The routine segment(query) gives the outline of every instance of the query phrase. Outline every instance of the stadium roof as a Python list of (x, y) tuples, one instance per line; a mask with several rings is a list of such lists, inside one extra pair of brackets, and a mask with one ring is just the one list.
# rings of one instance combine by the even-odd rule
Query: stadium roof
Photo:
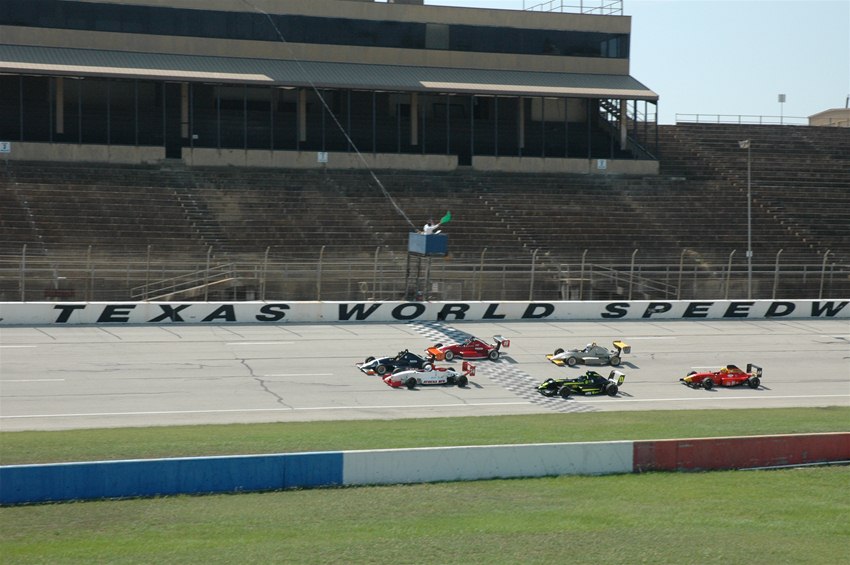
[(444, 93), (629, 99), (655, 101), (659, 96), (629, 75), (562, 73), (367, 64), (219, 57), (11, 45), (0, 45), (0, 72), (57, 76), (129, 78), (194, 82), (208, 82), (292, 87), (312, 85), (321, 88), (432, 92)]

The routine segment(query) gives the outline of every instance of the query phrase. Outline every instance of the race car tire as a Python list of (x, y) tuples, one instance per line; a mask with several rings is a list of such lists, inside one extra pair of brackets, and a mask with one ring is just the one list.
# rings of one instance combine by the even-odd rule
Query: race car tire
[(458, 377), (456, 382), (457, 386), (462, 388), (467, 386), (468, 384), (468, 377), (464, 375), (460, 375), (462, 376)]
[(750, 388), (755, 389), (759, 388), (760, 384), (760, 380), (757, 376), (752, 378), (748, 379), (747, 383)]
[(618, 366), (620, 363), (620, 357), (617, 355), (613, 355), (609, 358), (609, 362), (611, 366)]
[(488, 354), (488, 358), (493, 361), (499, 360), (500, 352), (495, 350), (491, 350)]
[(414, 389), (418, 383), (415, 377), (409, 377), (405, 382), (405, 386), (409, 389)]
[(610, 383), (610, 384), (606, 386), (605, 391), (608, 396), (615, 397), (618, 393), (618, 387), (615, 383)]
[(576, 357), (572, 356), (571, 356), (567, 358), (566, 363), (568, 366), (572, 367), (576, 365), (578, 361)]
[(706, 390), (711, 390), (714, 385), (713, 381), (709, 378), (705, 378), (702, 382), (702, 387)]
[(388, 367), (384, 365), (378, 365), (375, 369), (375, 373), (380, 376), (382, 376), (387, 373), (388, 369)]
[(554, 355), (558, 355), (564, 352), (565, 351), (561, 348), (559, 348), (554, 351)]
[(364, 363), (369, 363), (375, 359), (375, 357), (371, 356), (365, 359)]
[(558, 392), (559, 396), (564, 399), (568, 399), (570, 396), (571, 392), (569, 388), (567, 387), (562, 387)]
[(422, 369), (428, 371), (433, 370), (434, 368), (434, 364), (429, 362), (427, 362), (423, 364)]
[(454, 359), (455, 355), (453, 351), (449, 350), (447, 350), (444, 354), (444, 359), (447, 361), (451, 361)]

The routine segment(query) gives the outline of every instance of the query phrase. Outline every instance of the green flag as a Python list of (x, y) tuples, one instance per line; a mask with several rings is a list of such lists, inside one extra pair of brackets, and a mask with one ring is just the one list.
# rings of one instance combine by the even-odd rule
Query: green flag
[(441, 218), (440, 223), (441, 224), (445, 224), (449, 222), (452, 218), (451, 212), (447, 210), (447, 213)]

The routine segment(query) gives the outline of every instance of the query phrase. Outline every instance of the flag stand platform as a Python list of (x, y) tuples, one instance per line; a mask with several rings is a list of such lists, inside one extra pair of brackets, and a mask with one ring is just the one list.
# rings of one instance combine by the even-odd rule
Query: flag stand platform
[(444, 234), (425, 234), (410, 232), (409, 239), (406, 272), (405, 299), (419, 301), (429, 300), (427, 290), (430, 286), (430, 278), (432, 259), (436, 257), (445, 257), (448, 253), (448, 236)]

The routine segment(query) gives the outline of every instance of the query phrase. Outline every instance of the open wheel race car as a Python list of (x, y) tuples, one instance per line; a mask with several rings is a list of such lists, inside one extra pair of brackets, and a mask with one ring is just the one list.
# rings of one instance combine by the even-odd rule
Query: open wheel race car
[(680, 379), (683, 384), (693, 388), (702, 388), (708, 391), (715, 386), (732, 387), (745, 384), (751, 388), (756, 389), (760, 387), (763, 368), (748, 362), (746, 372), (735, 365), (731, 364), (727, 365), (716, 370), (704, 371), (691, 371), (687, 376)]
[(438, 360), (452, 361), (455, 357), (460, 357), (464, 359), (483, 359), (498, 360), (502, 347), (508, 348), (511, 342), (500, 335), (493, 337), (495, 344), (489, 344), (478, 338), (471, 336), (461, 343), (446, 345), (439, 343), (434, 346), (430, 347), (426, 350), (428, 354), (433, 356)]
[(382, 376), (398, 369), (425, 369), (429, 367), (433, 367), (434, 356), (422, 357), (405, 349), (397, 354), (395, 357), (384, 357), (376, 358), (371, 356), (366, 358), (364, 362), (355, 364), (360, 370), (366, 374)]
[(394, 388), (405, 386), (409, 389), (413, 389), (421, 385), (455, 385), (459, 387), (466, 387), (470, 377), (475, 375), (475, 366), (465, 360), (462, 365), (462, 372), (457, 371), (454, 367), (438, 367), (430, 366), (426, 369), (417, 369), (399, 370), (382, 378), (385, 383)]
[(617, 370), (612, 370), (607, 378), (592, 370), (588, 370), (585, 374), (577, 378), (567, 379), (554, 379), (550, 378), (538, 385), (537, 390), (543, 395), (549, 397), (559, 396), (565, 399), (574, 394), (589, 395), (606, 394), (610, 396), (616, 396), (625, 379), (625, 374)]
[(545, 356), (552, 362), (557, 365), (562, 366), (566, 365), (572, 367), (579, 363), (590, 365), (606, 365), (617, 366), (620, 364), (622, 355), (630, 353), (632, 347), (621, 341), (613, 341), (614, 350), (610, 350), (593, 342), (580, 349), (565, 350), (560, 348), (556, 349), (553, 354)]

